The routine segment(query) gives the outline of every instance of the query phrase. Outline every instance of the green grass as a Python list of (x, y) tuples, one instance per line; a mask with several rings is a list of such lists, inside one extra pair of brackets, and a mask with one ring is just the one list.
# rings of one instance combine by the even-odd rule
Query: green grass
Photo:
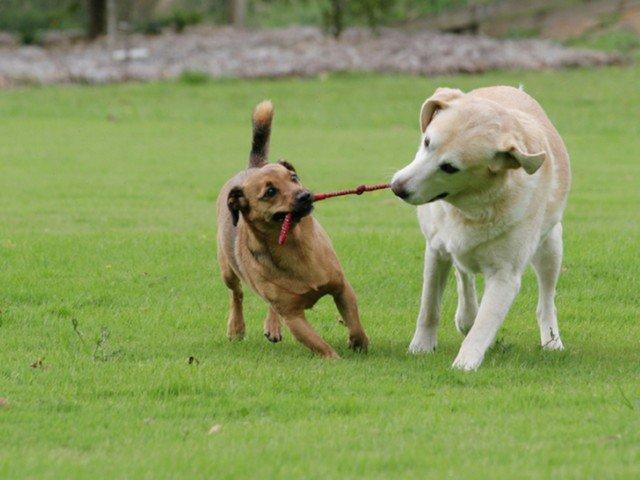
[(570, 40), (565, 42), (568, 46), (613, 52), (617, 52), (631, 59), (640, 60), (640, 36), (634, 33), (620, 29), (609, 29), (611, 30), (588, 34)]
[[(469, 0), (393, 0), (389, 5), (389, 0), (377, 1), (361, 0), (357, 2), (346, 2), (347, 7), (345, 13), (345, 22), (347, 26), (366, 25), (366, 16), (361, 14), (363, 6), (367, 5), (376, 13), (380, 24), (391, 24), (404, 22), (435, 15), (448, 11), (463, 8), (470, 4)], [(278, 0), (268, 0), (264, 1), (256, 1), (251, 4), (248, 14), (248, 23), (254, 26), (263, 27), (285, 27), (291, 25), (324, 25), (323, 12), (330, 7), (330, 1)], [(489, 0), (475, 0), (475, 4), (486, 4)], [(387, 4), (381, 13), (380, 4)]]
[[(32, 88), (0, 92), (0, 395), (10, 405), (0, 408), (0, 478), (465, 478), (639, 478), (640, 472), (640, 331), (638, 247), (640, 243), (640, 111), (639, 68), (586, 71), (509, 73), (434, 79), (370, 76), (331, 76), (325, 80), (234, 81), (91, 87)], [(305, 184), (318, 191), (382, 181), (411, 158), (418, 142), (417, 123), (420, 102), (439, 85), (470, 87), (521, 83), (542, 102), (565, 139), (572, 156), (574, 184), (565, 218), (566, 255), (557, 300), (565, 353), (542, 353), (535, 318), (536, 287), (530, 271), (494, 347), (479, 372), (467, 375), (449, 368), (462, 340), (453, 325), (455, 295), (452, 281), (447, 289), (438, 352), (417, 358), (406, 354), (418, 308), (423, 244), (413, 209), (384, 192), (323, 203), (315, 213), (332, 238), (347, 275), (358, 293), (363, 321), (373, 342), (368, 356), (349, 352), (332, 303), (324, 299), (310, 314), (311, 321), (344, 358), (333, 363), (314, 358), (287, 333), (283, 344), (272, 345), (262, 337), (263, 302), (247, 294), (248, 336), (243, 343), (229, 343), (224, 336), (228, 297), (215, 265), (214, 199), (225, 180), (245, 165), (250, 140), (249, 111), (260, 98), (272, 97), (277, 109), (272, 146), (273, 158), (286, 157), (297, 167)], [(207, 435), (212, 425), (222, 425), (218, 434)]]

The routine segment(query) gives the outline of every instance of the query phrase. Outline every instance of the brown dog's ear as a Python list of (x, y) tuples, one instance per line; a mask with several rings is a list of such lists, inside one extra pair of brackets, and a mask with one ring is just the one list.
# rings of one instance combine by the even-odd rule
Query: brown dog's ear
[(279, 160), (277, 163), (283, 166), (287, 169), (295, 173), (296, 173), (296, 171), (292, 164), (285, 160)]
[(243, 191), (241, 187), (237, 186), (230, 190), (227, 200), (227, 205), (231, 213), (233, 225), (237, 226), (239, 219), (240, 212), (244, 212), (248, 211), (248, 204)]
[(426, 100), (421, 107), (420, 118), (420, 124), (421, 132), (424, 133), (427, 127), (437, 112), (437, 111), (448, 107), (451, 102), (464, 95), (462, 91), (458, 89), (444, 88), (438, 88), (431, 97)]
[(522, 167), (528, 174), (532, 175), (541, 167), (547, 156), (545, 145), (545, 137), (539, 126), (530, 121), (520, 118), (512, 117), (508, 123), (507, 129), (499, 143), (496, 154), (489, 164), (489, 170), (496, 172), (506, 169)]

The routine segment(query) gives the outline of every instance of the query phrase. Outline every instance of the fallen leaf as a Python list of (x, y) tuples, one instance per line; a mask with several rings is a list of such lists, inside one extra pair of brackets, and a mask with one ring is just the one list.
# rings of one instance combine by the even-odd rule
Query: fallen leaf
[(43, 367), (43, 363), (44, 357), (40, 357), (42, 358), (39, 358), (29, 366), (32, 368), (41, 368)]
[(208, 435), (212, 435), (220, 433), (222, 426), (223, 425), (217, 424), (211, 427), (208, 432)]
[(9, 403), (7, 398), (0, 397), (0, 408), (7, 408), (9, 407)]

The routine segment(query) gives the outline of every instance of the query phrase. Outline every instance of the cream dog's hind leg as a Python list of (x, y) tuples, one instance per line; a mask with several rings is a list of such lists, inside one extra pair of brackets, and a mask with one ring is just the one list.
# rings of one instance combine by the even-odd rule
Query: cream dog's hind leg
[(540, 244), (531, 261), (537, 276), (539, 291), (539, 298), (536, 313), (540, 331), (542, 348), (553, 350), (560, 350), (564, 348), (560, 336), (557, 319), (557, 314), (555, 304), (555, 294), (557, 281), (560, 273), (563, 247), (562, 234), (562, 226), (559, 222), (552, 229), (545, 240)]
[(424, 275), (420, 309), (416, 324), (416, 330), (408, 349), (411, 354), (434, 352), (437, 343), (437, 328), (439, 323), (441, 302), (451, 264), (450, 258), (442, 256), (427, 246), (425, 251), (424, 268)]
[(478, 305), (476, 293), (475, 275), (464, 272), (456, 268), (455, 272), (457, 284), (458, 300), (455, 318), (455, 324), (458, 331), (466, 336), (473, 325), (478, 312)]

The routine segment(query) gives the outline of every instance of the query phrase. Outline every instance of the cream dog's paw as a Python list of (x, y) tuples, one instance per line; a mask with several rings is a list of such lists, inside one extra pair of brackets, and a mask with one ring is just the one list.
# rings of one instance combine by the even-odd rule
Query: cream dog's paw
[(564, 346), (562, 341), (559, 336), (551, 339), (543, 344), (542, 343), (542, 348), (545, 350), (552, 350), (559, 351), (564, 350)]
[(416, 331), (416, 332), (408, 348), (408, 352), (412, 354), (417, 354), (430, 353), (435, 351), (437, 344), (437, 340), (435, 336), (422, 331)]
[(472, 315), (464, 313), (460, 313), (456, 312), (455, 319), (455, 324), (456, 328), (461, 334), (466, 336), (472, 327), (474, 323), (475, 319), (475, 315)]
[(476, 351), (468, 349), (461, 349), (453, 363), (452, 368), (464, 371), (476, 371), (481, 364), (483, 360), (484, 356), (480, 354)]

